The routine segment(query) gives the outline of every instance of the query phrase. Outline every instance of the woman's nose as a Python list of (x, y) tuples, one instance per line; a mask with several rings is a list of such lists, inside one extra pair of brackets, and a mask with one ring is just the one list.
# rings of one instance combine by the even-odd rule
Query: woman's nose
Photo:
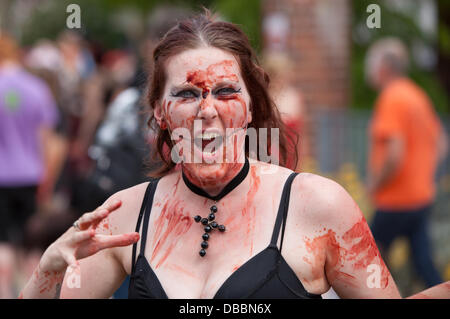
[(203, 98), (200, 102), (198, 117), (204, 120), (213, 119), (218, 116), (218, 114), (216, 109), (214, 105), (214, 102), (212, 98), (211, 94), (207, 94), (205, 98)]

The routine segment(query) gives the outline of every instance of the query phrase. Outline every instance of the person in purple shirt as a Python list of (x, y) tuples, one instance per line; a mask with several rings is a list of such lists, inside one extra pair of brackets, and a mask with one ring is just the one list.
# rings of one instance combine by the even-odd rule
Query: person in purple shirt
[(46, 142), (48, 144), (53, 133), (53, 129), (58, 120), (58, 113), (54, 99), (49, 88), (43, 81), (27, 72), (19, 63), (19, 51), (13, 40), (0, 32), (0, 298), (11, 297), (11, 285), (15, 268), (16, 252), (23, 242), (24, 228), (28, 218), (36, 211), (36, 196), (38, 187), (46, 177)]

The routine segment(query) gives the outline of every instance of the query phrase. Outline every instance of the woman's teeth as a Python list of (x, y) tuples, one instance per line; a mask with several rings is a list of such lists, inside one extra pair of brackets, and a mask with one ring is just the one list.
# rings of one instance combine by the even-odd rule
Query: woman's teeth
[(198, 147), (205, 153), (210, 155), (215, 154), (216, 151), (221, 144), (222, 144), (223, 138), (221, 135), (215, 132), (207, 132), (199, 134), (194, 141), (197, 146)]
[(222, 136), (221, 135), (215, 132), (205, 132), (200, 134), (199, 133), (199, 137), (198, 135), (197, 138), (208, 139), (212, 139), (218, 137)]

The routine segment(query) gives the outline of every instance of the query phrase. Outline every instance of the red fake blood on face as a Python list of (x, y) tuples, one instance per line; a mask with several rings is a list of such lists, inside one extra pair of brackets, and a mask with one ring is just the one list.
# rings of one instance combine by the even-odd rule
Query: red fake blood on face
[[(173, 131), (176, 127), (176, 124), (175, 126), (171, 116), (171, 110), (170, 106), (172, 102), (173, 101), (169, 101), (166, 105), (166, 101), (164, 99), (163, 106), (165, 118), (163, 119), (166, 121), (165, 125)], [(173, 108), (175, 108), (182, 103), (179, 101), (178, 101), (174, 104)]]
[(192, 127), (194, 123), (194, 121), (196, 117), (195, 115), (191, 116), (186, 119), (186, 127)]
[(212, 85), (214, 83), (225, 80), (230, 80), (238, 83), (238, 77), (233, 72), (232, 68), (233, 64), (233, 60), (225, 60), (215, 64), (210, 65), (206, 70), (196, 70), (188, 72), (186, 77), (186, 81), (202, 89), (202, 94), (208, 93), (209, 89)]
[(202, 89), (202, 94), (204, 97), (204, 94), (208, 93), (208, 87), (211, 87), (210, 82), (208, 79), (208, 71), (198, 70), (196, 71), (192, 71), (188, 72), (186, 79), (187, 82), (192, 84)]
[[(247, 105), (242, 96), (238, 95), (234, 98), (236, 98), (236, 101), (232, 101), (230, 102), (239, 104), (241, 110), (242, 110), (243, 113), (242, 114), (244, 115), (242, 119), (243, 122), (241, 123), (237, 123), (237, 127), (244, 127), (245, 124), (247, 120)], [(238, 116), (235, 114), (233, 114), (233, 118), (237, 118)], [(233, 110), (238, 110), (239, 108), (239, 107), (234, 107)]]
[(162, 253), (157, 263), (156, 268), (162, 265), (178, 242), (177, 238), (187, 232), (193, 223), (193, 220), (188, 213), (184, 215), (184, 202), (177, 200), (174, 202), (168, 201), (163, 207), (161, 213), (155, 221), (155, 226), (156, 230), (152, 241), (156, 243), (151, 259), (151, 262)]
[(172, 102), (172, 101), (167, 102), (165, 99), (164, 99), (161, 106), (163, 114), (164, 115), (167, 117), (169, 117), (170, 113), (170, 106)]
[[(191, 84), (201, 89), (202, 91), (202, 95), (204, 95), (210, 91), (213, 85), (222, 81), (227, 80), (233, 82), (239, 82), (238, 76), (233, 71), (233, 60), (225, 60), (211, 65), (205, 70), (194, 70), (187, 72), (186, 78), (186, 82)], [(247, 117), (246, 103), (239, 94), (230, 94), (232, 95), (218, 96), (215, 103), (216, 108), (222, 110), (218, 112), (223, 116), (230, 128), (237, 124), (237, 127), (243, 127)], [(234, 118), (241, 118), (243, 119), (242, 123), (234, 123)], [(242, 108), (242, 114), (237, 114), (237, 111)], [(224, 150), (223, 156), (226, 156), (226, 144)], [(236, 150), (233, 154), (237, 154)]]

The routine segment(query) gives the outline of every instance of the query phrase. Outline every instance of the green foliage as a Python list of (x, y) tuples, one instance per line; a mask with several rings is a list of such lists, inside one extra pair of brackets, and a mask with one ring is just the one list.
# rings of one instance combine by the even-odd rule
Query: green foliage
[[(364, 70), (364, 60), (367, 50), (371, 43), (384, 36), (397, 36), (410, 46), (414, 41), (418, 39), (437, 48), (437, 42), (442, 53), (450, 56), (450, 31), (449, 26), (441, 23), (439, 27), (439, 33), (435, 39), (423, 33), (414, 18), (410, 15), (398, 12), (385, 5), (385, 1), (363, 0), (352, 0), (352, 30), (353, 34), (352, 49), (351, 80), (352, 84), (352, 108), (372, 109), (377, 94), (366, 84)], [(186, 1), (178, 0), (79, 0), (75, 3), (80, 5), (82, 12), (82, 32), (88, 39), (93, 40), (105, 48), (116, 48), (126, 44), (125, 36), (115, 23), (112, 16), (125, 8), (136, 8), (144, 20), (152, 10), (157, 6), (170, 4), (188, 7), (200, 13), (203, 6), (215, 11), (225, 19), (241, 26), (246, 33), (257, 52), (261, 51), (261, 0), (190, 0)], [(68, 14), (66, 10), (67, 5), (74, 2), (70, 0), (50, 0), (42, 2), (27, 20), (25, 25), (21, 31), (21, 42), (25, 45), (31, 45), (41, 38), (55, 39), (60, 32), (66, 29), (66, 21)], [(424, 88), (431, 98), (439, 112), (449, 112), (449, 94), (444, 90), (435, 73), (423, 70), (416, 65), (412, 64), (410, 76)], [(366, 19), (370, 13), (366, 13), (367, 6), (375, 2), (381, 6), (381, 28), (371, 30), (366, 27)], [(365, 28), (369, 41), (361, 41), (359, 33), (361, 28)]]
[(450, 28), (445, 25), (444, 23), (440, 23), (439, 28), (439, 42), (441, 46), (441, 50), (445, 55), (450, 56)]
[[(445, 44), (450, 45), (450, 33), (441, 32), (439, 36), (435, 38), (422, 32), (413, 16), (415, 12), (405, 13), (397, 11), (386, 5), (386, 1), (362, 0), (352, 0), (352, 30), (353, 34), (352, 49), (352, 63), (351, 67), (352, 77), (352, 107), (368, 109), (372, 108), (376, 98), (376, 93), (367, 84), (365, 80), (364, 63), (365, 55), (370, 45), (379, 39), (388, 36), (394, 36), (400, 38), (410, 48), (415, 41), (419, 40), (436, 48), (438, 41)], [(449, 105), (450, 97), (441, 84), (435, 72), (430, 72), (422, 69), (414, 63), (413, 59), (411, 59), (411, 67), (409, 75), (426, 91), (432, 100), (437, 111), (442, 112), (450, 112)], [(377, 29), (368, 29), (365, 22), (370, 14), (366, 12), (366, 7), (375, 2), (381, 7), (381, 28)], [(362, 39), (359, 31), (364, 33), (368, 40)], [(413, 7), (413, 11), (418, 9)]]
[[(66, 20), (70, 13), (66, 13), (66, 7), (74, 1), (66, 0), (59, 1), (50, 1), (46, 2), (36, 10), (32, 14), (23, 28), (22, 37), (22, 44), (27, 45), (31, 45), (41, 38), (55, 39), (59, 35), (61, 31), (67, 30), (66, 24)], [(112, 22), (108, 14), (112, 11), (107, 7), (113, 4), (104, 5), (108, 2), (102, 0), (98, 1), (80, 0), (76, 2), (81, 7), (81, 32), (89, 39), (94, 39), (103, 46), (108, 47), (116, 47), (120, 45), (124, 39), (122, 34), (112, 26)]]
[[(113, 48), (121, 46), (125, 43), (124, 35), (117, 28), (112, 18), (114, 14), (125, 8), (136, 8), (142, 15), (144, 20), (156, 6), (166, 5), (173, 5), (191, 8), (195, 12), (201, 12), (203, 7), (216, 11), (227, 20), (240, 25), (249, 37), (254, 47), (260, 48), (260, 0), (254, 0), (243, 1), (237, 0), (192, 0), (186, 1), (176, 0), (79, 0), (75, 2), (81, 7), (81, 13), (82, 33), (89, 39), (94, 40), (106, 48)], [(23, 28), (21, 40), (22, 44), (28, 46), (34, 44), (38, 39), (45, 38), (55, 39), (60, 32), (66, 29), (66, 20), (69, 14), (65, 8), (74, 1), (68, 0), (49, 0), (38, 7), (27, 20)]]
[(223, 15), (227, 20), (239, 25), (249, 38), (253, 48), (259, 53), (261, 50), (261, 1), (259, 0), (234, 1), (226, 0), (215, 0), (213, 3), (214, 8)]

